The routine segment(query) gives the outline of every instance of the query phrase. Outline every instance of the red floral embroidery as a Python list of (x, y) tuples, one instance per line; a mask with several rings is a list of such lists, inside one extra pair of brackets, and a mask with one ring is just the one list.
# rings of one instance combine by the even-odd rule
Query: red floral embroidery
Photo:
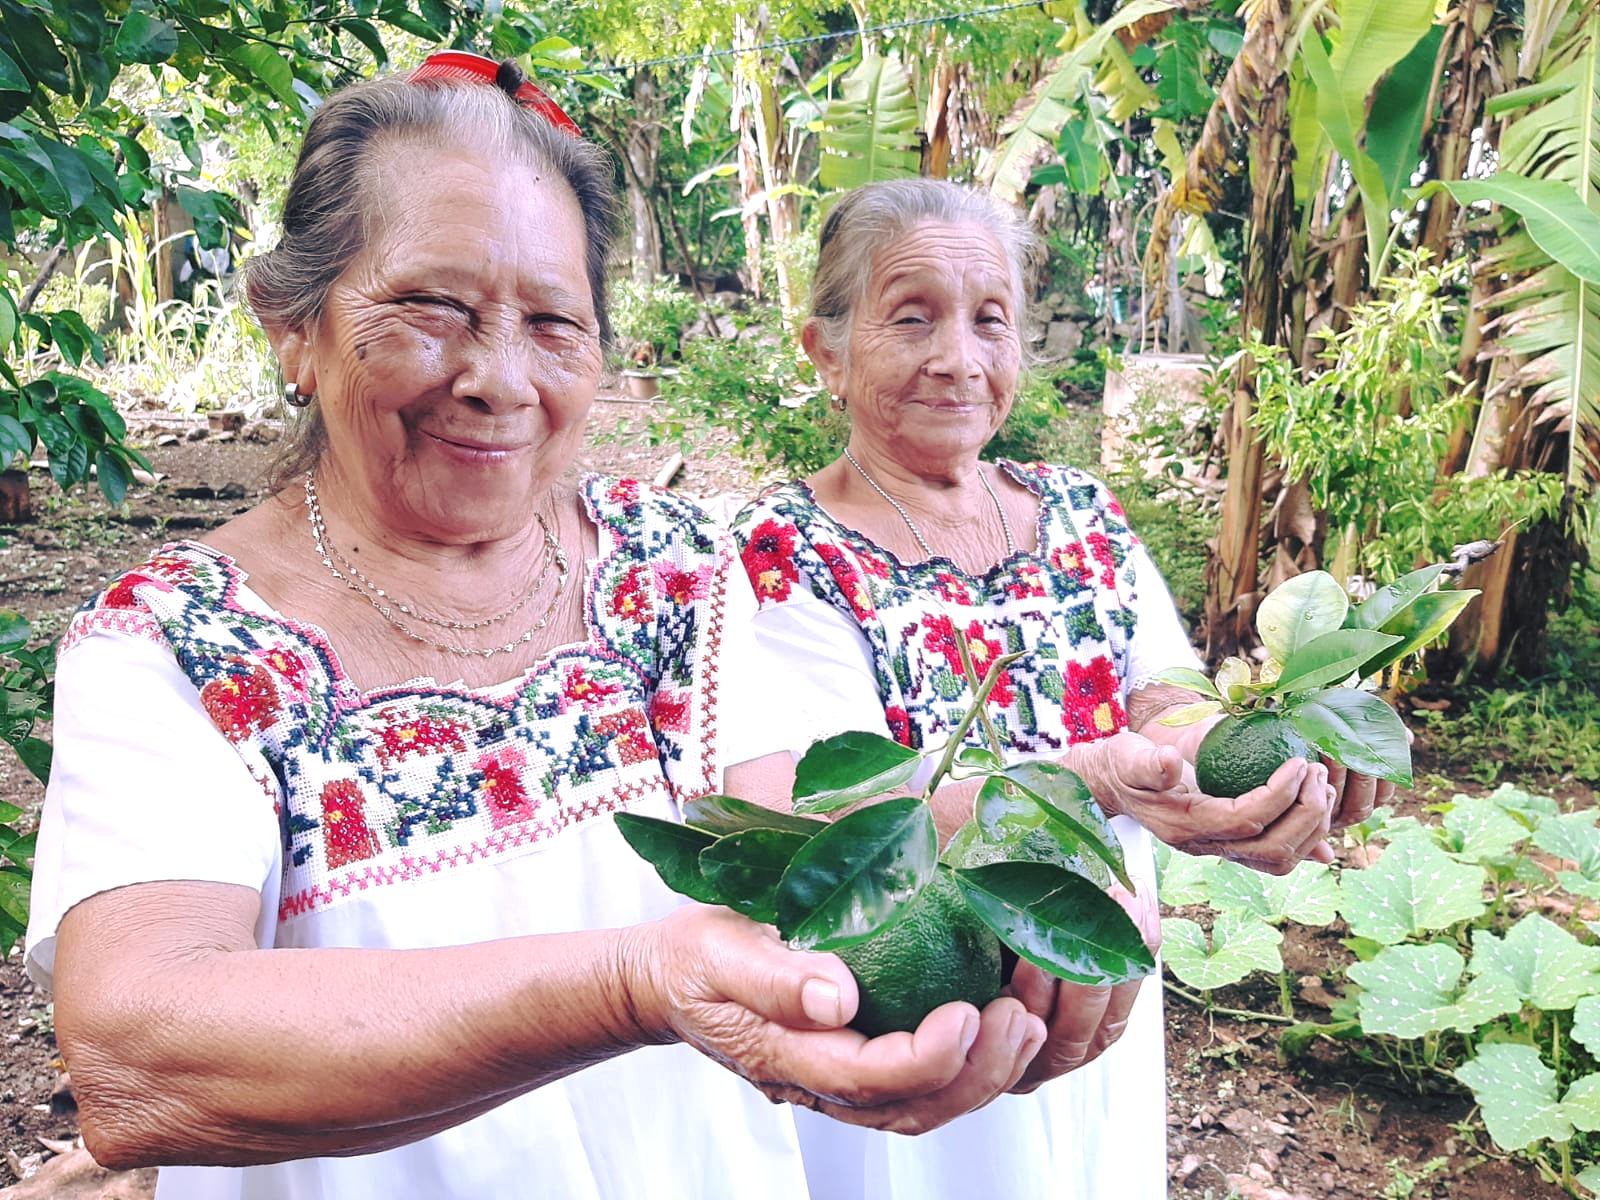
[(685, 734), (689, 733), (692, 696), (688, 691), (670, 691), (660, 688), (651, 701), (650, 710), (651, 723), (657, 731), (668, 731)]
[(1065, 694), (1063, 698), (1063, 715), (1074, 742), (1091, 741), (1110, 736), (1126, 726), (1126, 715), (1121, 703), (1119, 682), (1110, 658), (1101, 656), (1086, 664), (1068, 661), (1064, 670)]
[(1088, 535), (1086, 541), (1095, 560), (1102, 566), (1101, 581), (1102, 585), (1108, 588), (1114, 588), (1116, 583), (1115, 572), (1115, 560), (1110, 542), (1104, 533), (1095, 532)]
[(799, 579), (794, 560), (796, 527), (769, 518), (756, 527), (741, 553), (742, 561), (758, 599), (762, 601), (782, 601), (788, 598), (791, 585)]
[(613, 482), (609, 487), (606, 494), (607, 502), (621, 506), (631, 506), (638, 502), (640, 493), (638, 480), (630, 479), (620, 479)]
[[(403, 718), (382, 728), (379, 733), (378, 757), (386, 765), (410, 756), (448, 750), (465, 754), (466, 746), (463, 737), (464, 727), (457, 722), (438, 720), (425, 716), (406, 717), (403, 710), (392, 710), (392, 715)], [(390, 717), (390, 712), (379, 716)]]
[(535, 813), (523, 782), (523, 773), (527, 765), (525, 755), (515, 748), (508, 748), (479, 757), (474, 766), (483, 776), (480, 793), (494, 829), (534, 819)]
[(636, 708), (602, 717), (595, 725), (597, 732), (614, 738), (612, 744), (622, 765), (627, 765), (650, 760), (656, 757), (656, 749), (650, 737), (644, 713)]
[(875, 607), (869, 590), (862, 574), (844, 551), (835, 546), (823, 543), (815, 546), (819, 556), (825, 561), (841, 592), (850, 604), (852, 611), (858, 620), (865, 621), (875, 616)]
[(272, 647), (261, 653), (262, 660), (271, 671), (277, 674), (297, 692), (302, 694), (306, 691), (305, 681), (307, 666), (303, 658), (296, 654), (280, 647)]
[(140, 603), (134, 591), (136, 587), (156, 582), (136, 572), (124, 576), (105, 592), (101, 599), (101, 606), (106, 608), (125, 609), (140, 607)]
[(973, 601), (971, 590), (965, 581), (950, 571), (942, 570), (936, 572), (932, 590), (935, 596), (947, 602), (966, 605), (970, 605)]
[(704, 565), (692, 571), (686, 571), (669, 564), (655, 563), (653, 569), (659, 594), (682, 606), (708, 597), (712, 569), (711, 565)]
[(1087, 584), (1091, 582), (1093, 573), (1086, 563), (1084, 547), (1079, 541), (1066, 545), (1057, 547), (1051, 551), (1050, 558), (1051, 566), (1080, 584)]
[(376, 856), (381, 848), (376, 834), (369, 829), (364, 811), (365, 800), (357, 783), (350, 780), (337, 780), (326, 785), (321, 794), (321, 814), (327, 866), (331, 870)]
[(910, 718), (908, 713), (904, 708), (896, 706), (888, 706), (884, 712), (891, 735), (898, 742), (908, 747), (912, 746)]
[(856, 552), (856, 557), (865, 573), (875, 578), (888, 579), (892, 573), (888, 561), (859, 548)]
[(1042, 597), (1047, 595), (1042, 570), (1034, 563), (1023, 563), (1018, 565), (1013, 577), (1005, 583), (1006, 591), (1013, 597), (1019, 599)]
[[(927, 616), (922, 621), (928, 633), (924, 643), (927, 649), (944, 657), (951, 671), (959, 677), (965, 677), (959, 649), (955, 640), (953, 623), (948, 616)], [(972, 660), (973, 670), (980, 680), (984, 677), (990, 664), (1004, 653), (1003, 645), (997, 640), (986, 638), (981, 623), (974, 619), (964, 630)], [(1014, 684), (1009, 670), (1002, 669), (990, 694), (990, 701), (1002, 707), (1009, 707), (1015, 700)]]
[(258, 730), (265, 731), (272, 723), (276, 715), (278, 697), (270, 676), (262, 666), (245, 663), (241, 660), (231, 660), (244, 669), (207, 683), (200, 692), (201, 703), (218, 728), (233, 742), (241, 742)]
[(642, 624), (648, 622), (651, 616), (651, 606), (648, 593), (648, 570), (642, 563), (629, 568), (609, 598), (608, 606), (610, 615)]
[(585, 708), (595, 708), (603, 705), (622, 690), (621, 685), (617, 682), (593, 677), (580, 663), (568, 667), (563, 682), (561, 712), (573, 705), (579, 705)]

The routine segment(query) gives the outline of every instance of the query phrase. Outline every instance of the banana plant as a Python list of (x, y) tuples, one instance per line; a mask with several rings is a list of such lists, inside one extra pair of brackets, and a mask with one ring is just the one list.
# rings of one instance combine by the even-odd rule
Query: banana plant
[(917, 175), (921, 159), (917, 129), (920, 113), (909, 74), (898, 55), (870, 52), (841, 80), (841, 95), (827, 104), (821, 112), (821, 155), (819, 179), (824, 188), (846, 190), (868, 182)]

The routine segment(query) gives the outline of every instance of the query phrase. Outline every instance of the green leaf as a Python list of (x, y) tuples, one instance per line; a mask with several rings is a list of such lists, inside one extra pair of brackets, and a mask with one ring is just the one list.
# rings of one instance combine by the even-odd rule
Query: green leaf
[(16, 806), (0, 800), (0, 824), (5, 824), (14, 821), (23, 815), (23, 810)]
[(1000, 862), (1041, 862), (1050, 864), (1083, 876), (1103, 889), (1113, 882), (1112, 874), (1099, 860), (1078, 854), (1064, 842), (1052, 825), (1042, 823), (1036, 828), (1007, 831), (1000, 840), (987, 839), (975, 819), (967, 822), (958, 830), (941, 856), (941, 861), (953, 869), (968, 869)]
[(1589, 209), (1572, 185), (1555, 179), (1532, 179), (1503, 172), (1485, 180), (1432, 181), (1421, 188), (1418, 195), (1427, 196), (1443, 187), (1461, 205), (1484, 201), (1498, 203), (1517, 214), (1535, 244), (1561, 266), (1588, 284), (1600, 284), (1600, 215)]
[(1385, 186), (1389, 207), (1397, 207), (1421, 159), (1420, 140), (1430, 98), (1433, 73), (1445, 30), (1443, 25), (1433, 25), (1378, 87), (1367, 123), (1366, 148), (1377, 165)]
[(700, 872), (732, 908), (761, 923), (772, 924), (777, 920), (776, 902), (777, 892), (783, 874), (800, 848), (806, 845), (810, 835), (774, 829), (754, 828), (722, 837), (699, 853)]
[(1357, 1003), (1363, 1033), (1413, 1038), (1448, 1028), (1469, 1032), (1496, 1017), (1517, 1011), (1521, 1004), (1514, 988), (1500, 976), (1483, 977), (1463, 989), (1460, 982), (1465, 961), (1453, 947), (1440, 941), (1423, 945), (1397, 945), (1386, 947), (1373, 960), (1350, 965), (1347, 975), (1362, 987)]
[(700, 868), (699, 854), (717, 840), (712, 835), (669, 821), (628, 813), (619, 813), (614, 817), (619, 830), (631, 848), (653, 866), (664, 883), (675, 892), (704, 903), (721, 904), (726, 902), (718, 889), (705, 877)]
[(1026, 791), (1043, 813), (1045, 820), (1073, 850), (1099, 859), (1126, 888), (1133, 889), (1134, 885), (1127, 873), (1120, 841), (1084, 781), (1070, 770), (1045, 761), (1017, 763), (1005, 770), (1006, 778)]
[(730, 796), (710, 794), (690, 799), (682, 807), (684, 822), (689, 826), (720, 836), (741, 832), (750, 829), (773, 829), (810, 836), (827, 827), (826, 822), (780, 812)]
[[(1345, 109), (1358, 120), (1366, 113), (1368, 97), (1377, 81), (1396, 64), (1403, 62), (1433, 25), (1436, 8), (1435, 0), (1340, 0), (1338, 27), (1329, 64), (1333, 75), (1337, 78), (1338, 93)], [(1431, 78), (1431, 67), (1421, 86), (1425, 93)]]
[(1159, 880), (1158, 892), (1163, 904), (1174, 907), (1211, 903), (1206, 871), (1211, 862), (1219, 861), (1213, 856), (1192, 855), (1157, 841), (1154, 847)]
[(0, 92), (31, 93), (31, 85), (21, 68), (17, 64), (4, 50), (0, 50)]
[(1222, 700), (1221, 696), (1211, 679), (1201, 672), (1191, 668), (1170, 668), (1160, 672), (1156, 677), (1157, 681), (1197, 692), (1213, 700)]
[(1499, 973), (1514, 983), (1521, 998), (1545, 1010), (1571, 1009), (1581, 997), (1600, 991), (1600, 947), (1587, 946), (1539, 913), (1527, 913), (1502, 938), (1487, 930), (1473, 930), (1473, 974)]
[(1561, 885), (1576, 894), (1600, 898), (1600, 831), (1595, 825), (1597, 814), (1592, 808), (1565, 815), (1546, 817), (1538, 826), (1533, 836), (1534, 845), (1560, 858), (1572, 862), (1577, 870), (1560, 872), (1558, 878)]
[(1479, 593), (1474, 589), (1451, 589), (1432, 592), (1420, 596), (1409, 606), (1389, 618), (1384, 627), (1384, 632), (1397, 635), (1400, 640), (1361, 664), (1362, 677), (1374, 675), (1393, 663), (1421, 650), (1443, 634), (1469, 602)]
[(1482, 895), (1487, 878), (1482, 868), (1454, 861), (1431, 840), (1408, 836), (1390, 844), (1372, 867), (1344, 872), (1340, 885), (1340, 912), (1355, 935), (1389, 945), (1434, 929), (1443, 929), (1481, 915), (1486, 907)]
[[(1099, 193), (1108, 165), (1099, 132), (1092, 113), (1068, 119), (1063, 125), (1056, 145), (1062, 162), (1042, 168), (1034, 174), (1034, 183), (1063, 182), (1071, 191), (1083, 195), (1095, 195)], [(1053, 166), (1061, 178), (1046, 180), (1040, 178), (1041, 172)]]
[(163, 63), (176, 53), (178, 45), (176, 26), (173, 22), (162, 20), (135, 9), (123, 19), (113, 45), (118, 58), (126, 62), (149, 64)]
[(1285, 581), (1267, 595), (1258, 607), (1256, 621), (1258, 633), (1272, 656), (1285, 663), (1299, 647), (1323, 635), (1341, 628), (1349, 607), (1346, 591), (1326, 571), (1310, 571)]
[(342, 20), (339, 27), (342, 31), (350, 33), (372, 54), (376, 65), (380, 70), (387, 64), (388, 56), (378, 31), (370, 22), (357, 18)]
[(99, 486), (108, 503), (114, 506), (121, 506), (132, 478), (123, 462), (112, 449), (106, 448), (99, 451), (96, 457), (96, 473)]
[(277, 99), (296, 115), (301, 112), (300, 100), (293, 86), (294, 78), (291, 66), (278, 50), (271, 46), (258, 42), (246, 42), (233, 50), (230, 56), (232, 60), (256, 77), (268, 90)]
[(1294, 695), (1284, 710), (1293, 727), (1324, 754), (1349, 769), (1407, 786), (1412, 783), (1410, 745), (1400, 718), (1379, 696), (1354, 689), (1336, 688)]
[(15, 867), (0, 868), (0, 912), (26, 928), (29, 909), (30, 877), (27, 872)]
[(1585, 1047), (1592, 1056), (1600, 1056), (1600, 994), (1592, 994), (1580, 998), (1575, 1005), (1570, 1032), (1571, 1037)]
[(826, 189), (848, 189), (869, 182), (917, 175), (920, 164), (920, 147), (916, 130), (921, 115), (911, 88), (911, 79), (897, 54), (866, 53), (859, 65), (842, 80), (840, 97), (830, 102), (823, 112), (819, 180)]
[[(31, 627), (28, 621), (20, 612), (10, 609), (0, 609), (0, 654), (7, 654), (25, 645), (31, 636)], [(0, 814), (0, 821), (11, 819)]]
[(1524, 825), (1489, 798), (1457, 795), (1443, 819), (1447, 852), (1460, 860), (1480, 863), (1510, 854), (1517, 845), (1530, 835)]
[(1280, 947), (1282, 932), (1251, 914), (1224, 911), (1215, 919), (1209, 946), (1205, 931), (1196, 923), (1184, 918), (1169, 917), (1162, 920), (1162, 960), (1182, 982), (1203, 990), (1209, 990), (1237, 983), (1256, 971), (1276, 974), (1283, 969)]
[(1382, 628), (1390, 619), (1409, 607), (1417, 598), (1431, 590), (1444, 570), (1445, 564), (1440, 563), (1427, 566), (1411, 572), (1392, 583), (1377, 589), (1362, 603), (1350, 609), (1344, 623), (1346, 628), (1378, 630)]
[(1235, 911), (1248, 913), (1274, 924), (1287, 920), (1310, 926), (1326, 926), (1333, 920), (1337, 910), (1338, 890), (1334, 877), (1326, 864), (1303, 861), (1285, 876), (1269, 876), (1223, 859), (1209, 859), (1204, 870), (1212, 907), (1222, 911)]
[(1368, 659), (1399, 643), (1401, 637), (1373, 630), (1342, 628), (1319, 636), (1301, 645), (1285, 662), (1281, 673), (1272, 686), (1270, 694), (1282, 696), (1294, 692), (1304, 692), (1331, 684), (1337, 684), (1351, 675)]
[(1364, 106), (1350, 102), (1336, 76), (1318, 35), (1313, 32), (1302, 41), (1302, 55), (1310, 78), (1316, 87), (1317, 119), (1336, 151), (1345, 159), (1360, 191), (1367, 236), (1369, 269), (1378, 272), (1390, 224), (1390, 214), (1383, 180), (1376, 163), (1359, 145), (1358, 130), (1364, 116)]
[(936, 868), (938, 849), (936, 831), (930, 808), (918, 798), (908, 797), (879, 802), (843, 818), (812, 838), (796, 855), (784, 875), (777, 894), (777, 923), (780, 934), (797, 949), (836, 950), (868, 939), (895, 918), (928, 881)]
[(792, 808), (798, 813), (827, 813), (902, 787), (914, 777), (922, 759), (919, 753), (881, 735), (859, 731), (850, 731), (813, 743), (796, 766)]
[(1154, 971), (1155, 961), (1135, 923), (1118, 903), (1088, 879), (1045, 863), (1004, 862), (953, 873), (962, 893), (976, 914), (1014, 952), (1056, 977), (1086, 985), (1109, 985), (1140, 978)]
[(1520, 1150), (1542, 1140), (1565, 1141), (1571, 1137), (1572, 1125), (1556, 1099), (1556, 1073), (1542, 1062), (1538, 1049), (1525, 1045), (1494, 1043), (1480, 1045), (1474, 1058), (1456, 1068), (1455, 1077), (1471, 1089), (1491, 1138), (1504, 1150)]
[(1562, 1100), (1562, 1112), (1580, 1130), (1590, 1133), (1600, 1128), (1600, 1073), (1591, 1073), (1577, 1079), (1567, 1090)]

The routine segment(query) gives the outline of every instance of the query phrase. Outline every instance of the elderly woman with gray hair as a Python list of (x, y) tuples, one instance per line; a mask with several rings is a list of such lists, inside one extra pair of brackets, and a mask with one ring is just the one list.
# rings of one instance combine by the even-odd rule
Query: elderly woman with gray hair
[[(803, 345), (851, 426), (840, 458), (807, 479), (771, 489), (742, 513), (735, 527), (758, 602), (756, 644), (782, 668), (773, 675), (784, 702), (811, 713), (794, 724), (803, 737), (869, 729), (917, 748), (941, 743), (971, 702), (955, 634), (965, 635), (980, 674), (993, 658), (1022, 651), (991, 692), (991, 716), (1011, 759), (1052, 759), (1084, 777), (1117, 830), (1139, 892), (1132, 908), (1146, 930), (1155, 925), (1152, 835), (1195, 852), (1220, 853), (1276, 873), (1311, 855), (1326, 859), (1329, 827), (1363, 819), (1383, 793), (1373, 779), (1294, 759), (1262, 787), (1233, 800), (1200, 794), (1189, 761), (1211, 722), (1171, 729), (1157, 719), (1198, 697), (1155, 681), (1165, 668), (1198, 665), (1160, 575), (1106, 487), (1074, 467), (979, 461), (1014, 403), (1022, 357), (1023, 269), (1031, 244), (1024, 222), (984, 193), (929, 179), (867, 184), (837, 202), (824, 224)], [(1166, 1193), (1164, 1072), (1159, 979), (1099, 990), (1061, 983), (1023, 961), (1011, 973), (1008, 990), (1049, 1026), (1049, 1038), (1012, 1091), (1016, 1092), (913, 1143), (800, 1117), (808, 1173), (836, 1200), (932, 1200), (979, 1195), (1141, 1200)], [(977, 781), (942, 786), (932, 804), (945, 837), (971, 817)], [(792, 760), (765, 759), (750, 794), (787, 796), (793, 779)]]
[(724, 910), (680, 903), (623, 842), (609, 815), (621, 810), (673, 818), (680, 798), (765, 778), (789, 763), (779, 721), (761, 723), (749, 632), (754, 602), (728, 539), (691, 506), (632, 482), (572, 474), (608, 338), (603, 289), (612, 205), (607, 161), (513, 65), (444, 53), (411, 74), (357, 85), (327, 100), (310, 124), (286, 200), (281, 241), (250, 266), (247, 291), (306, 419), (280, 491), (202, 541), (175, 542), (112, 583), (74, 619), (59, 653), (55, 766), (41, 824), (27, 965), (54, 989), (58, 1038), (75, 1084), (87, 1147), (106, 1165), (161, 1164), (162, 1200), (427, 1196), (794, 1198), (810, 1195), (792, 1113), (760, 1093), (867, 1126), (918, 1133), (984, 1105), (1021, 1079), (1046, 1030), (1017, 998), (938, 1009), (915, 1031), (870, 1040), (845, 1027), (858, 1003), (854, 979), (837, 957), (789, 951), (771, 931)]

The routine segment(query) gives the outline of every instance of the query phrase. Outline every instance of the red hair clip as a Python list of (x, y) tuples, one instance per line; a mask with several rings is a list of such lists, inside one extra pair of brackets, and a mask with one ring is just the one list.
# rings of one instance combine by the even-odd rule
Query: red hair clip
[[(501, 64), (487, 57), (463, 51), (443, 51), (429, 55), (422, 64), (410, 73), (407, 82), (484, 83), (495, 87)], [(559, 130), (574, 137), (583, 137), (579, 127), (552, 98), (532, 82), (524, 79), (513, 97), (520, 106), (535, 112)]]

